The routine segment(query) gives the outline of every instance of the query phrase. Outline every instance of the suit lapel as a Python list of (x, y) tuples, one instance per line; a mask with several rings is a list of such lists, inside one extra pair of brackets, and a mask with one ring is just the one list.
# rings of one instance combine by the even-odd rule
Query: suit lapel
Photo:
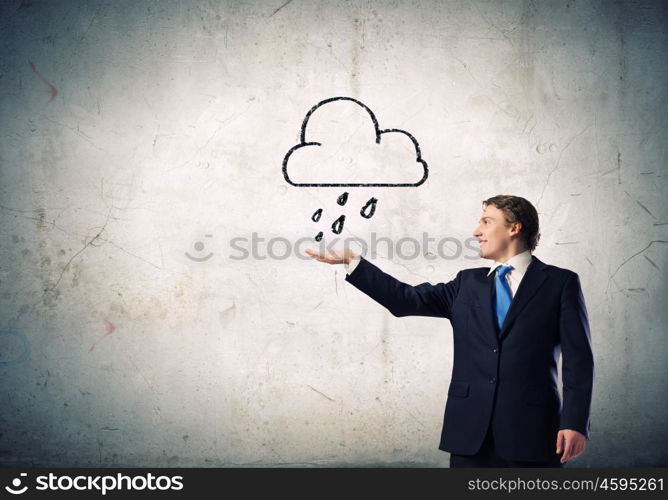
[[(499, 333), (496, 323), (496, 318), (494, 313), (494, 323), (499, 336), (499, 340), (502, 340), (508, 333), (511, 326), (518, 315), (542, 285), (548, 276), (542, 271), (548, 267), (534, 255), (512, 301)], [(492, 280), (491, 288), (494, 290), (494, 272), (491, 276)]]

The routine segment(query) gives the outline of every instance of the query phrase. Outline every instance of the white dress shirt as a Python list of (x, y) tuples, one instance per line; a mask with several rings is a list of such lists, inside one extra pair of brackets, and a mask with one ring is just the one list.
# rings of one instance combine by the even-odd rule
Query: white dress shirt
[(353, 258), (349, 264), (344, 262), (344, 266), (348, 275), (352, 273), (359, 263), (361, 259), (361, 255), (355, 255), (355, 257)]
[[(514, 297), (521, 281), (532, 259), (532, 255), (529, 249), (510, 258), (507, 262), (503, 263), (495, 261), (487, 275), (488, 276), (495, 271), (498, 266), (505, 265), (510, 265), (514, 268), (506, 274), (506, 278), (508, 281), (511, 291), (512, 296)], [(347, 274), (351, 274), (355, 270), (361, 259), (361, 255), (356, 255), (349, 264), (344, 264)]]
[(521, 281), (532, 259), (532, 255), (529, 249), (510, 258), (507, 262), (503, 263), (495, 261), (487, 275), (488, 276), (494, 272), (500, 265), (510, 265), (514, 267), (505, 275), (510, 287), (512, 296), (514, 297)]

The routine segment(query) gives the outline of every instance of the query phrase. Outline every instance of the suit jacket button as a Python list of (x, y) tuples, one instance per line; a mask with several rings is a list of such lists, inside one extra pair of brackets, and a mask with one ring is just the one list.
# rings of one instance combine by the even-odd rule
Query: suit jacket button
[(493, 377), (490, 379), (490, 383), (493, 384), (496, 382), (496, 378), (494, 377)]
[(498, 353), (496, 352), (498, 351), (497, 348), (493, 348), (492, 350), (494, 353)]

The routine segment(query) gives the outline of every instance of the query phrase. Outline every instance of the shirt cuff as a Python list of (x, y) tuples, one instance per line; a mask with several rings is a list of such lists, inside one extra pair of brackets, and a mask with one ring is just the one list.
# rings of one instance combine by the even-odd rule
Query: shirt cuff
[(344, 263), (344, 266), (346, 270), (346, 273), (349, 275), (353, 272), (358, 265), (361, 259), (361, 255), (357, 255), (351, 259), (350, 263)]

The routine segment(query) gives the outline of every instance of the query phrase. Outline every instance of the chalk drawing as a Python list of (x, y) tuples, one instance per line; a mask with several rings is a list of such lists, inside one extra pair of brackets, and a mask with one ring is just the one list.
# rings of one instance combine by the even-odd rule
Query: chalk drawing
[[(370, 108), (358, 100), (350, 97), (332, 97), (319, 102), (308, 111), (302, 123), (300, 138), (300, 142), (289, 150), (284, 157), (282, 167), (283, 175), (286, 182), (297, 187), (341, 187), (345, 186), (356, 187), (416, 187), (424, 183), (428, 176), (428, 165), (422, 158), (420, 147), (418, 142), (413, 135), (406, 131), (394, 128), (381, 130), (375, 115)], [(289, 162), (297, 152), (301, 153), (305, 150), (322, 147), (323, 143), (315, 141), (307, 141), (307, 129), (309, 121), (315, 112), (329, 104), (342, 101), (347, 101), (355, 104), (367, 113), (375, 133), (375, 143), (380, 145), (382, 140), (399, 136), (409, 139), (414, 148), (415, 156), (414, 160), (417, 164), (401, 166), (406, 170), (406, 177), (414, 180), (406, 182), (362, 182), (345, 183), (341, 182), (329, 182), (327, 178), (334, 175), (334, 171), (318, 171), (318, 179), (310, 179), (306, 181), (298, 182), (294, 179), (300, 177), (300, 172), (293, 172), (291, 177), (289, 170)], [(349, 168), (353, 170), (365, 168), (365, 165), (353, 165)]]
[[(409, 132), (399, 129), (380, 129), (378, 121), (371, 109), (360, 101), (350, 97), (332, 97), (319, 102), (308, 111), (302, 123), (299, 143), (291, 148), (284, 157), (282, 167), (283, 176), (286, 182), (297, 187), (418, 187), (428, 179), (428, 165), (423, 159), (418, 141)], [(317, 126), (315, 130), (333, 143), (329, 149), (323, 146), (323, 142), (307, 140), (308, 126), (313, 114), (327, 106), (332, 116), (319, 112), (320, 126), (325, 125), (325, 132)], [(406, 152), (406, 144), (400, 144), (406, 138), (415, 153), (408, 165), (400, 162), (399, 171), (392, 171), (389, 175), (385, 169), (385, 158), (392, 160), (395, 156), (402, 157)], [(356, 172), (363, 171), (362, 177), (368, 177), (366, 170), (370, 168), (375, 169), (370, 171), (382, 173), (372, 175), (387, 175), (393, 182), (374, 181), (356, 182), (341, 182), (340, 179), (356, 179)], [(346, 121), (355, 122), (356, 117), (360, 123), (369, 123), (373, 128), (373, 135), (359, 130), (359, 123), (350, 135), (340, 135), (341, 129), (345, 129)], [(360, 210), (361, 218), (368, 219), (373, 217), (379, 200), (372, 196)], [(343, 230), (346, 218), (345, 214), (341, 214), (331, 225), (331, 231), (335, 234), (340, 234)], [(339, 195), (336, 201), (339, 206), (345, 206), (349, 199), (349, 191)], [(319, 222), (324, 209), (318, 208), (311, 217), (312, 222)], [(386, 157), (381, 157), (381, 143), (388, 147), (395, 147)], [(332, 103), (350, 102), (353, 106), (333, 107)], [(373, 136), (378, 149), (374, 146), (369, 147), (364, 141), (370, 140)], [(320, 230), (315, 237), (315, 241), (321, 241), (324, 233)], [(332, 134), (344, 140), (340, 145), (332, 138)], [(295, 165), (294, 158), (301, 156), (301, 163)], [(356, 134), (362, 138), (357, 142), (352, 140)], [(317, 152), (319, 147), (323, 148), (321, 157)], [(396, 178), (402, 178), (407, 182), (397, 182)], [(388, 169), (397, 168), (393, 163)], [(331, 182), (335, 178), (339, 178), (338, 182)], [(391, 141), (390, 138), (404, 138)], [(303, 156), (304, 150), (310, 154)], [(360, 154), (354, 148), (360, 148)], [(404, 147), (397, 148), (398, 143)], [(375, 158), (380, 160), (374, 163)]]
[(360, 211), (360, 215), (366, 219), (370, 219), (374, 215), (376, 208), (378, 200), (372, 196), (367, 202)]
[(337, 199), (337, 204), (341, 206), (344, 206), (346, 203), (348, 199), (348, 192), (344, 192), (344, 193), (340, 195)]
[(320, 220), (322, 213), (323, 210), (324, 209), (320, 208), (312, 215), (311, 219), (315, 222), (317, 222)]

